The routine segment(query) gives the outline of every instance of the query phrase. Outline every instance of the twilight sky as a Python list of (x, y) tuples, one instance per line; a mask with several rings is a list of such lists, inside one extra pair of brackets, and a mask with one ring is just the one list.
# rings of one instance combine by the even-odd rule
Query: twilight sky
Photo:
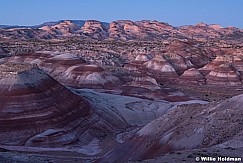
[(84, 20), (93, 19), (108, 22), (115, 20), (127, 19), (135, 21), (138, 20), (157, 20), (162, 22), (166, 22), (174, 26), (194, 24), (201, 22), (209, 24), (219, 24), (225, 27), (228, 26), (234, 26), (243, 28), (243, 0), (0, 0), (0, 24), (11, 25), (34, 25), (49, 21), (54, 21), (66, 19), (73, 20)]

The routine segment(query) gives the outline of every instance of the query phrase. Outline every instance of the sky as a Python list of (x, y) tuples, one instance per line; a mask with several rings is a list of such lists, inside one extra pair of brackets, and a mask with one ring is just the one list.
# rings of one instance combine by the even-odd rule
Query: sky
[(0, 0), (0, 25), (35, 25), (50, 21), (65, 20), (97, 20), (106, 22), (110, 22), (116, 20), (131, 20), (135, 21), (144, 20), (156, 20), (162, 22), (166, 22), (174, 26), (187, 25), (192, 25), (201, 22), (209, 24), (221, 24), (223, 27), (232, 26), (243, 28), (243, 0)]

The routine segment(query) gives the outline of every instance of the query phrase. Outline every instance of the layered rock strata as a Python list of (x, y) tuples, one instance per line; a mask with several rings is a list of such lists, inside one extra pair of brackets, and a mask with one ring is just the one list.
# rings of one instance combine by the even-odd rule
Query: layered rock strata
[(242, 84), (240, 74), (232, 65), (228, 64), (223, 64), (217, 67), (216, 67), (212, 70), (210, 72), (206, 77), (207, 81), (206, 80), (207, 84), (213, 84), (229, 86), (240, 85)]
[(197, 69), (193, 68), (187, 70), (178, 78), (180, 79), (178, 79), (180, 83), (183, 83), (188, 84), (186, 83), (198, 84), (200, 85), (205, 84), (206, 79), (205, 78)]
[[(0, 65), (0, 119), (0, 143), (7, 145), (24, 145), (28, 139), (35, 135), (39, 134), (45, 131), (49, 131), (54, 128), (59, 129), (67, 126), (78, 119), (83, 119), (90, 114), (90, 105), (81, 97), (74, 94), (40, 69), (38, 67), (28, 64), (5, 63)], [(46, 133), (46, 136), (39, 140), (33, 140), (27, 144), (29, 145), (44, 144), (52, 146), (56, 143), (55, 136)], [(57, 135), (55, 135), (60, 138), (59, 141), (60, 145), (63, 144), (69, 143), (76, 139), (75, 137), (64, 139), (63, 140)], [(65, 135), (66, 130), (54, 133), (56, 134)]]
[(119, 79), (107, 72), (102, 68), (98, 66), (94, 65), (90, 65), (86, 64), (84, 60), (76, 55), (63, 53), (65, 54), (46, 52), (39, 52), (41, 53), (22, 54), (9, 58), (8, 61), (12, 62), (23, 63), (21, 62), (27, 63), (36, 64), (48, 73), (52, 77), (62, 84), (73, 87), (80, 88), (86, 87), (87, 88), (102, 88), (113, 84), (119, 81)]

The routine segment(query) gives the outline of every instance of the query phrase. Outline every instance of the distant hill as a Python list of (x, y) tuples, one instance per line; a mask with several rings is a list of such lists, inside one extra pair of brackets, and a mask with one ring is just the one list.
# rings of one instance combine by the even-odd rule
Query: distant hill
[(215, 24), (209, 25), (204, 23), (200, 23), (193, 25), (174, 27), (167, 23), (155, 21), (145, 20), (139, 21), (121, 20), (113, 21), (109, 23), (105, 22), (101, 22), (96, 20), (60, 20), (58, 21), (46, 22), (42, 24), (38, 25), (30, 26), (6, 25), (0, 25), (1, 30), (0, 33), (0, 37), (12, 39), (50, 39), (57, 38), (62, 39), (70, 37), (74, 37), (82, 39), (107, 40), (131, 40), (148, 41), (165, 40), (169, 38), (174, 37), (182, 39), (193, 39), (200, 40), (217, 39), (238, 40), (238, 41), (242, 40), (243, 30), (235, 27), (228, 27), (224, 28), (219, 25)]

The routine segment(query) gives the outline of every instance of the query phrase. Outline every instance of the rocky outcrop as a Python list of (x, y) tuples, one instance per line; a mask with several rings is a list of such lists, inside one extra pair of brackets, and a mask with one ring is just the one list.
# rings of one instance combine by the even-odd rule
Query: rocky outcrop
[(208, 37), (213, 38), (220, 37), (221, 31), (220, 33), (220, 28), (217, 28), (217, 30), (215, 24), (214, 26), (210, 26), (204, 23), (199, 23), (194, 25), (188, 26), (183, 26), (179, 28), (179, 32), (180, 31), (184, 33), (193, 38), (201, 38), (199, 37), (206, 38), (210, 38)]
[(134, 22), (127, 20), (117, 20), (119, 21), (114, 21), (110, 23), (109, 30), (108, 29), (109, 34), (109, 38), (115, 40), (129, 40), (134, 38), (135, 37), (139, 37), (140, 34), (140, 37), (144, 37), (143, 34), (139, 33), (141, 32), (141, 30)]
[(228, 27), (224, 28), (219, 25), (215, 24), (210, 25), (203, 23), (198, 23), (198, 24), (186, 26), (180, 26), (178, 30), (189, 37), (194, 38), (192, 39), (204, 40), (204, 41), (209, 39), (222, 38), (220, 37), (225, 36), (229, 39), (232, 39), (232, 37), (236, 37), (236, 33), (240, 34), (242, 31), (243, 30), (232, 27)]
[(40, 28), (40, 29), (45, 31), (51, 34), (56, 35), (67, 36), (71, 36), (78, 28), (78, 26), (70, 21), (66, 20), (68, 21), (59, 22), (61, 23), (51, 26), (44, 26)]
[(84, 26), (82, 26), (80, 30), (77, 31), (77, 33), (83, 33), (85, 35), (90, 37), (94, 39), (102, 40), (107, 38), (108, 36), (107, 29), (108, 28), (101, 23), (101, 22), (94, 20), (89, 20), (85, 22)]
[(156, 21), (150, 21), (146, 20), (133, 22), (134, 21), (126, 20), (117, 20), (119, 21), (114, 21), (110, 23), (109, 31), (109, 39), (122, 40), (132, 40), (136, 39), (145, 40), (159, 40), (159, 39), (167, 37), (170, 33), (173, 33), (174, 28), (168, 24)]
[(214, 25), (208, 25), (203, 23), (199, 23), (195, 25), (183, 26), (178, 27), (174, 27), (166, 23), (162, 22), (146, 20), (139, 21), (119, 20), (108, 23), (92, 20), (83, 21), (81, 20), (62, 20), (55, 22), (47, 22), (40, 25), (32, 26), (3, 26), (0, 29), (0, 36), (4, 38), (19, 39), (42, 39), (65, 38), (74, 36), (79, 37), (83, 39), (92, 40), (96, 39), (101, 40), (126, 40), (149, 41), (155, 41), (159, 40), (162, 41), (175, 37), (185, 39), (192, 39), (202, 41), (206, 41), (209, 39), (224, 39), (235, 40), (235, 38), (240, 39), (237, 41), (241, 41), (241, 37), (243, 34), (243, 30), (233, 27), (222, 28), (221, 26), (213, 24)]

